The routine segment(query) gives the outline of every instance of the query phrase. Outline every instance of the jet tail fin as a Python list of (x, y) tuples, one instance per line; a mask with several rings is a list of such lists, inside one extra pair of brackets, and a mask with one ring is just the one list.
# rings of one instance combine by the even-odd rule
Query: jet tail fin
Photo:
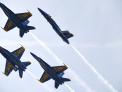
[(34, 30), (36, 28), (32, 26), (28, 26), (27, 25), (26, 30)]
[(66, 78), (62, 78), (62, 81), (65, 82), (72, 81), (70, 79)]
[(63, 35), (68, 39), (74, 36), (73, 35), (73, 34), (68, 31), (62, 31)]
[[(22, 62), (22, 64), (26, 67), (32, 63), (29, 62)], [(19, 75), (21, 79), (23, 75), (23, 70), (19, 70)]]
[(32, 26), (27, 26), (25, 30), (21, 30), (20, 28), (20, 37), (23, 37), (24, 33), (30, 32), (28, 31), (30, 30), (34, 30), (36, 28)]
[(59, 85), (64, 83), (65, 82), (72, 81), (70, 79), (66, 78), (62, 78), (61, 81), (61, 83), (59, 83), (55, 81), (55, 87), (56, 89), (60, 86)]
[(22, 62), (22, 64), (26, 67), (30, 65), (32, 63), (30, 62)]

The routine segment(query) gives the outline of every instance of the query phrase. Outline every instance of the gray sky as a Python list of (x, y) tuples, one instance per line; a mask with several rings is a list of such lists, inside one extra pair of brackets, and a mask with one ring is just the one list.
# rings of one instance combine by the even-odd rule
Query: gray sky
[[(31, 32), (35, 34), (39, 39), (46, 43), (49, 48), (74, 71), (75, 71), (80, 78), (86, 82), (86, 84), (96, 92), (111, 92), (97, 77), (91, 69), (84, 63), (73, 49), (62, 41), (49, 24), (39, 12), (36, 7), (38, 7), (42, 9), (52, 16), (52, 17), (57, 23), (61, 28), (63, 30), (68, 30), (75, 35), (70, 39), (70, 43), (78, 49), (86, 58), (104, 77), (106, 79), (120, 92), (122, 91), (122, 74), (120, 70), (122, 70), (122, 53), (122, 28), (121, 24), (122, 19), (121, 15), (122, 15), (122, 0), (29, 0), (31, 1), (25, 0), (0, 0), (4, 4), (16, 13), (20, 13), (25, 12), (28, 10), (34, 15), (30, 19), (30, 25), (36, 26), (36, 30), (31, 30)], [(4, 32), (1, 28), (0, 35), (1, 39), (0, 40), (0, 45), (11, 51), (12, 51), (20, 47), (20, 42), (25, 46), (26, 50), (21, 60), (24, 62), (28, 60), (34, 62), (27, 69), (32, 72), (38, 79), (42, 76), (43, 70), (37, 62), (37, 61), (33, 59), (29, 53), (32, 52), (38, 55), (48, 63), (53, 66), (62, 65), (55, 62), (57, 61), (43, 48), (39, 44), (30, 34), (25, 34), (23, 38), (19, 38), (19, 30), (16, 28), (8, 32)], [(37, 92), (35, 91), (49, 92), (45, 88), (38, 83), (26, 72), (24, 74), (23, 79), (20, 79), (17, 71), (15, 74), (14, 70), (9, 77), (4, 76), (2, 73), (5, 67), (5, 59), (0, 55), (1, 59), (0, 66), (0, 92)], [(81, 86), (79, 82), (75, 80), (71, 73), (70, 75), (68, 69), (65, 74), (65, 77), (69, 77), (72, 81), (66, 83), (77, 92), (88, 92), (85, 87)], [(64, 85), (60, 86), (56, 91), (54, 88), (54, 81), (52, 80), (42, 84), (48, 87), (55, 92), (68, 92), (69, 90)], [(7, 20), (7, 18), (0, 8), (0, 16), (1, 20), (0, 22), (0, 26), (4, 27)]]

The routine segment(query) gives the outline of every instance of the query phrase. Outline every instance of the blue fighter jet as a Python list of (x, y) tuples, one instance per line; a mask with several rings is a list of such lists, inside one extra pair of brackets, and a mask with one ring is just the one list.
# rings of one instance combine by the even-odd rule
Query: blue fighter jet
[(62, 39), (62, 40), (68, 44), (69, 44), (69, 43), (68, 39), (74, 36), (73, 35), (73, 34), (66, 30), (67, 31), (62, 31), (56, 23), (51, 17), (51, 16), (39, 8), (38, 9), (41, 13), (51, 25), (52, 27), (55, 31)]
[(20, 47), (20, 48), (12, 52), (10, 52), (2, 47), (0, 45), (0, 52), (6, 59), (6, 65), (4, 74), (7, 76), (12, 72), (12, 70), (18, 71), (17, 70), (19, 71), (19, 75), (21, 79), (23, 75), (23, 71), (25, 71), (26, 67), (32, 63), (28, 62), (21, 62), (21, 60), (20, 59), (23, 54), (25, 50), (25, 48), (24, 47)]
[(4, 28), (2, 29), (5, 30), (7, 32), (16, 27), (18, 27), (20, 30), (20, 37), (23, 37), (24, 33), (30, 32), (28, 31), (31, 30), (35, 29), (35, 27), (31, 26), (26, 25), (30, 22), (29, 21), (28, 19), (33, 15), (29, 12), (21, 13), (16, 14), (13, 12), (3, 4), (1, 2), (0, 5), (1, 8), (4, 12), (8, 18), (8, 20)]
[(42, 76), (39, 81), (42, 83), (43, 83), (51, 79), (53, 79), (55, 82), (55, 88), (58, 88), (60, 84), (63, 84), (65, 82), (70, 81), (70, 79), (61, 77), (64, 75), (64, 71), (68, 68), (66, 65), (60, 66), (51, 67), (51, 66), (47, 64), (47, 63), (37, 56), (35, 54), (31, 53), (31, 54), (39, 63), (44, 70), (45, 70)]

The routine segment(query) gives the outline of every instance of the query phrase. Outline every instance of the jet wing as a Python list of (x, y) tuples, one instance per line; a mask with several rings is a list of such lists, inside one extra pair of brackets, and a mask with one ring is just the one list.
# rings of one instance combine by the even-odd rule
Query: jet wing
[(13, 65), (7, 61), (6, 60), (6, 65), (4, 74), (7, 76), (11, 73), (13, 69)]
[(64, 66), (59, 66), (53, 67), (56, 72), (59, 73), (63, 72), (68, 68), (65, 64)]
[[(25, 12), (27, 13), (22, 13), (16, 14), (20, 19), (21, 21), (25, 21), (30, 17), (33, 15), (29, 12)], [(16, 27), (12, 21), (8, 19), (8, 20), (4, 28), (5, 31), (7, 32), (15, 27)]]
[(12, 52), (12, 53), (18, 57), (20, 59), (23, 54), (25, 50), (25, 48), (24, 47), (20, 47), (20, 48)]
[(48, 73), (46, 72), (45, 71), (39, 81), (43, 83), (51, 79), (50, 78), (50, 77)]
[(17, 18), (20, 18), (21, 21), (25, 21), (33, 15), (29, 12), (24, 12), (26, 13), (21, 13), (15, 14), (19, 17)]
[(4, 28), (5, 31), (7, 32), (15, 27), (16, 27), (12, 21), (8, 19), (6, 24)]

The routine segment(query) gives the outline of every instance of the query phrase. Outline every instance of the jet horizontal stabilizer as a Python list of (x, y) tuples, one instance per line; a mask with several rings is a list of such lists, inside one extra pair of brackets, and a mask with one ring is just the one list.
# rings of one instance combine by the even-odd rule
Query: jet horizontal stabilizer
[(64, 83), (65, 82), (72, 81), (70, 79), (66, 78), (62, 78), (61, 81), (61, 83), (57, 83), (59, 82), (55, 81), (55, 87), (56, 89), (60, 86), (59, 85)]
[(27, 25), (26, 30), (32, 30), (36, 28), (32, 26), (28, 26)]
[(55, 81), (55, 88), (57, 89), (59, 87), (59, 83)]
[(20, 37), (23, 37), (24, 33), (23, 29), (22, 31), (21, 29), (19, 33)]
[(30, 65), (32, 63), (30, 62), (22, 62), (22, 64), (26, 67)]
[[(22, 64), (25, 68), (32, 63), (28, 62), (22, 62)], [(19, 69), (19, 75), (21, 79), (23, 75), (23, 70)]]
[(23, 37), (24, 33), (26, 33), (30, 31), (28, 30), (32, 30), (36, 28), (32, 26), (28, 26), (24, 29), (26, 30), (21, 30), (20, 28), (20, 35), (19, 33), (20, 37)]
[(67, 39), (73, 37), (73, 34), (68, 31), (62, 31), (63, 34)]
[(23, 75), (23, 71), (21, 70), (19, 70), (19, 75), (21, 79)]

